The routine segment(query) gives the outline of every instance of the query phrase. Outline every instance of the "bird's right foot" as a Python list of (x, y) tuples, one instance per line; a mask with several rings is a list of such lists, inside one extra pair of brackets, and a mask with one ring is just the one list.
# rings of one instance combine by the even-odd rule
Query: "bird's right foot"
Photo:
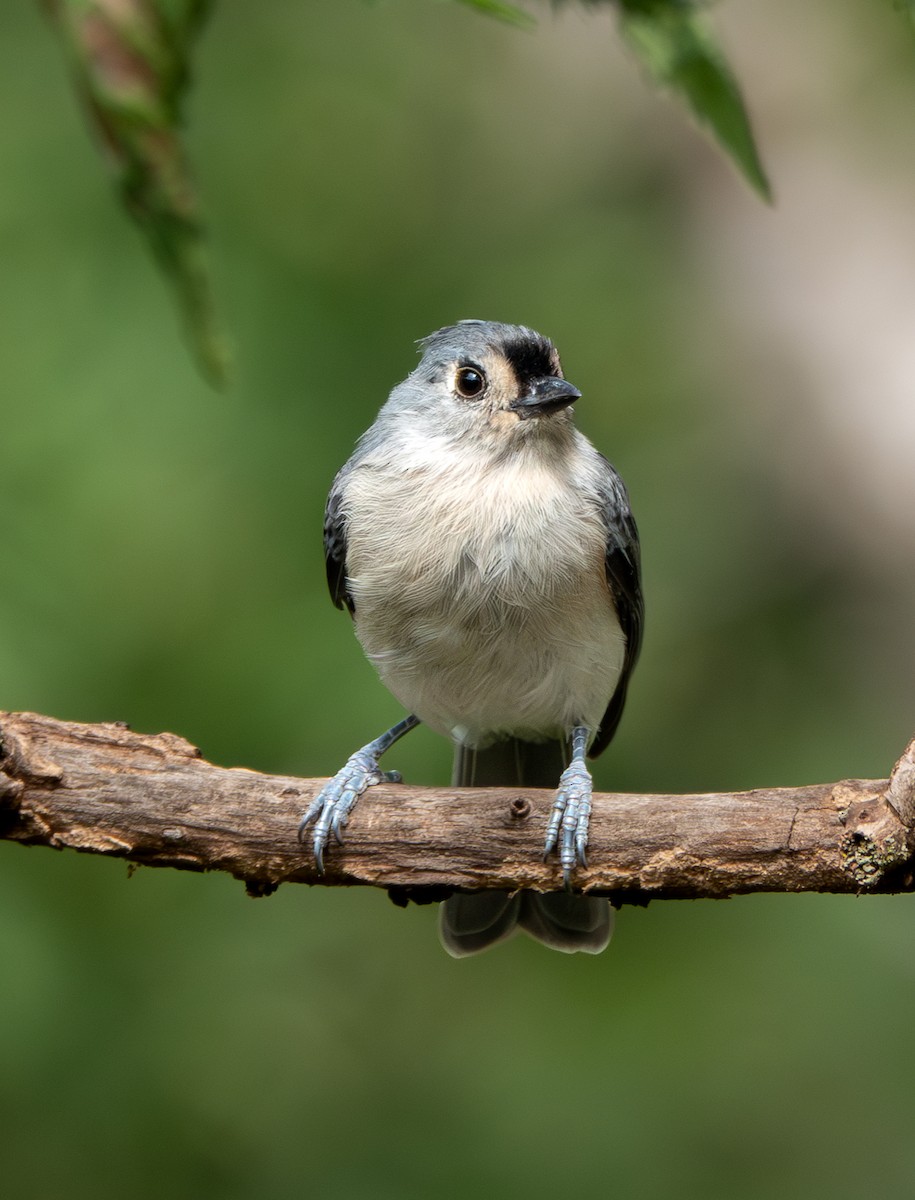
[(400, 782), (402, 777), (397, 771), (381, 771), (377, 757), (368, 746), (355, 752), (312, 802), (301, 820), (298, 831), (299, 840), (304, 843), (308, 837), (308, 828), (313, 821), (312, 846), (318, 873), (324, 874), (324, 851), (332, 834), (338, 845), (342, 843), (342, 831), (357, 800), (368, 788), (382, 782)]
[(368, 788), (382, 782), (401, 783), (402, 777), (397, 771), (383, 771), (379, 765), (379, 758), (396, 742), (419, 723), (418, 717), (409, 714), (385, 733), (351, 755), (344, 766), (325, 786), (309, 806), (299, 825), (297, 838), (305, 844), (308, 836), (308, 828), (313, 821), (312, 846), (318, 873), (324, 874), (324, 853), (331, 834), (338, 844), (342, 843), (342, 833), (354, 804)]

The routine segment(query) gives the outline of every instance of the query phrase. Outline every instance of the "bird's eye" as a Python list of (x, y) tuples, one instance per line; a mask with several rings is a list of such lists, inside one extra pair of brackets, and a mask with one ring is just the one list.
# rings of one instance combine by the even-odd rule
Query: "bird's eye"
[(483, 372), (478, 368), (470, 366), (465, 366), (458, 369), (455, 376), (455, 390), (462, 398), (471, 399), (480, 396), (486, 387), (486, 378)]

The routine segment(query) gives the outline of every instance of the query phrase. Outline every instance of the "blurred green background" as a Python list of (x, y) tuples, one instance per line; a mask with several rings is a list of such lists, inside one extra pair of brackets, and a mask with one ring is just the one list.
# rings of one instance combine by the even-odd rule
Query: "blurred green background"
[[(600, 788), (683, 791), (885, 776), (915, 727), (915, 214), (915, 47), (899, 12), (860, 0), (726, 4), (713, 15), (748, 100), (778, 203), (765, 209), (676, 105), (655, 94), (617, 46), (610, 14), (571, 9), (526, 33), (431, 0), (246, 5), (222, 0), (199, 45), (189, 141), (209, 218), (218, 296), (235, 341), (236, 386), (217, 396), (197, 378), (160, 279), (112, 196), (70, 91), (62, 54), (34, 5), (0, 9), (0, 417), (3, 575), (0, 609), (0, 707), (184, 734), (215, 762), (307, 775), (326, 774), (399, 715), (325, 594), (320, 529), (326, 487), (390, 388), (414, 366), (413, 340), (462, 316), (525, 322), (553, 337), (582, 399), (578, 421), (627, 479), (642, 533), (648, 613), (646, 645), (622, 731), (595, 771)], [(910, 899), (768, 896), (623, 910), (607, 954), (567, 959), (520, 938), (482, 958), (454, 963), (437, 946), (432, 908), (396, 910), (381, 892), (292, 887), (253, 902), (236, 882), (0, 844), (0, 1176), (5, 1197), (423, 1197), (596, 1195), (699, 1198), (909, 1195), (915, 1182), (908, 1020), (915, 1002), (915, 950)], [(449, 748), (421, 729), (391, 759), (415, 783), (447, 779)]]

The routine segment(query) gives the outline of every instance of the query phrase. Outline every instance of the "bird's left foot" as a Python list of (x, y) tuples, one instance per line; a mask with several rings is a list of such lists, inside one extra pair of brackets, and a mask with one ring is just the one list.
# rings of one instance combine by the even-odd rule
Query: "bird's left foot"
[(571, 885), (571, 874), (576, 866), (586, 866), (586, 855), (593, 786), (590, 773), (583, 759), (576, 757), (561, 775), (557, 794), (551, 810), (546, 839), (544, 857), (549, 856), (554, 850), (558, 850), (563, 876), (563, 886), (568, 889)]

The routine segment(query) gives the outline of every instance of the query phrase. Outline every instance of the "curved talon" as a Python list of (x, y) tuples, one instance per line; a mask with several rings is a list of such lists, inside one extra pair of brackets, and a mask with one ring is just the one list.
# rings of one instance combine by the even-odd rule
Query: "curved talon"
[(317, 871), (320, 875), (324, 875), (323, 845), (319, 846), (316, 838), (313, 848), (315, 863)]
[(314, 816), (313, 810), (314, 806), (314, 801), (301, 819), (297, 831), (297, 838), (300, 843), (304, 844), (307, 836), (307, 828)]
[(348, 791), (340, 799), (339, 806), (335, 808), (331, 816), (330, 829), (334, 836), (337, 845), (343, 845), (342, 831), (347, 823), (349, 809), (355, 801), (358, 796)]

